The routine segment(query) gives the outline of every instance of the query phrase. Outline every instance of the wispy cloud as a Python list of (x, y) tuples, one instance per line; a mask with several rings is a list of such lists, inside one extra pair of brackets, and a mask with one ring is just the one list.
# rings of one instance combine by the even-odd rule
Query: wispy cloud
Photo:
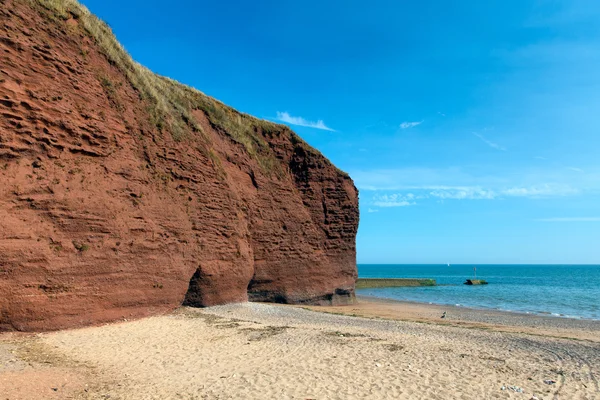
[(402, 168), (388, 170), (356, 171), (351, 174), (362, 191), (371, 191), (373, 196), (367, 204), (373, 208), (406, 207), (424, 203), (437, 202), (470, 201), (486, 201), (514, 199), (547, 199), (583, 195), (600, 191), (600, 175), (582, 173), (574, 177), (563, 168), (552, 171), (546, 170), (517, 170), (505, 177), (482, 174), (473, 175), (460, 168), (433, 169), (425, 168)]
[(446, 117), (446, 114), (443, 113), (438, 111), (437, 114), (443, 117)]
[(428, 196), (444, 199), (469, 200), (491, 200), (499, 198), (516, 197), (538, 198), (547, 197), (555, 197), (573, 195), (577, 194), (578, 190), (565, 185), (551, 184), (541, 184), (543, 185), (523, 186), (518, 186), (506, 188), (490, 189), (477, 186), (471, 187), (432, 187), (426, 188)]
[(492, 189), (476, 186), (416, 186), (404, 188), (411, 191), (410, 193), (399, 193), (383, 195), (375, 195), (373, 204), (384, 207), (416, 205), (416, 200), (432, 199), (449, 200), (491, 200), (514, 197), (531, 198), (531, 199), (575, 195), (578, 191), (568, 186), (547, 184), (543, 185)]
[[(570, 172), (566, 167), (544, 168), (511, 168), (500, 173), (496, 170), (486, 170), (479, 168), (461, 168), (457, 167), (439, 168), (406, 167), (400, 168), (349, 171), (359, 189), (364, 192), (373, 192), (372, 195), (386, 195), (397, 194), (396, 198), (388, 201), (396, 202), (421, 203), (426, 201), (441, 200), (454, 201), (508, 199), (544, 199), (579, 196), (600, 196), (600, 168), (596, 170), (587, 168), (581, 173)], [(374, 201), (387, 201), (379, 198)]]
[(423, 123), (425, 121), (418, 121), (410, 122), (406, 121), (400, 124), (400, 126), (401, 129), (407, 129), (415, 127)]
[(540, 184), (542, 185), (537, 185), (525, 187), (512, 187), (504, 190), (500, 193), (509, 197), (527, 197), (531, 198), (552, 197), (561, 197), (578, 194), (580, 191), (568, 185), (560, 184)]
[(282, 122), (294, 125), (303, 126), (307, 127), (335, 132), (335, 130), (326, 126), (322, 119), (315, 122), (309, 121), (301, 117), (296, 117), (292, 116), (287, 112), (279, 112), (278, 110), (276, 119)]
[(600, 217), (560, 217), (558, 218), (548, 218), (538, 219), (535, 221), (544, 222), (600, 222)]
[(575, 172), (583, 173), (584, 171), (583, 169), (575, 167), (567, 167), (567, 169)]
[(442, 199), (452, 199), (461, 200), (465, 199), (476, 200), (485, 199), (489, 200), (498, 197), (498, 194), (492, 190), (486, 189), (479, 187), (440, 187), (427, 192), (429, 196)]
[(372, 204), (379, 207), (402, 207), (411, 206), (416, 204), (412, 199), (400, 194), (392, 194), (390, 195), (376, 195), (373, 200), (374, 200)]
[(547, 158), (545, 157), (540, 156), (536, 156), (535, 159), (542, 160), (547, 160)]
[(368, 208), (368, 213), (375, 213), (380, 211), (377, 209)]
[(473, 132), (473, 134), (489, 146), (495, 149), (502, 151), (506, 151), (507, 149), (504, 147), (500, 145), (489, 140), (479, 133)]

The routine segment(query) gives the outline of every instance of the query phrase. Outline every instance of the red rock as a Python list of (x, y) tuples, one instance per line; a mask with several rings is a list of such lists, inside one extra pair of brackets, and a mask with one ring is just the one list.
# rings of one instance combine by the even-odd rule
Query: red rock
[(47, 330), (88, 325), (167, 312), (183, 304), (202, 306), (250, 300), (292, 303), (341, 304), (353, 302), (356, 275), (355, 240), (358, 223), (358, 195), (351, 179), (285, 127), (245, 116), (205, 96), (164, 80), (167, 89), (185, 92), (189, 115), (157, 114), (158, 106), (124, 73), (122, 68), (86, 30), (80, 15), (60, 19), (55, 12), (25, 0), (0, 0), (0, 330)]

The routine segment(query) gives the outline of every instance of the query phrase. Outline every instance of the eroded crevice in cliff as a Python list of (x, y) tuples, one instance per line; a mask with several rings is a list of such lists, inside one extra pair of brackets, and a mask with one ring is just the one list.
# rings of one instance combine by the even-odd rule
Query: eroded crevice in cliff
[(246, 289), (251, 281), (252, 267), (248, 262), (243, 260), (236, 266), (232, 265), (230, 261), (218, 260), (213, 260), (205, 262), (198, 266), (189, 280), (189, 284), (182, 303), (183, 306), (198, 307), (203, 307), (236, 302), (243, 302), (248, 301), (248, 295)]
[(192, 307), (203, 307), (206, 305), (203, 301), (203, 291), (202, 287), (204, 283), (203, 280), (205, 279), (200, 268), (198, 268), (194, 273), (190, 280), (186, 294), (182, 305)]
[(288, 304), (289, 302), (286, 296), (282, 293), (275, 289), (271, 290), (266, 290), (263, 288), (268, 287), (273, 285), (273, 280), (266, 279), (260, 280), (254, 277), (249, 283), (247, 291), (248, 293), (248, 300), (251, 302), (266, 302), (284, 304)]

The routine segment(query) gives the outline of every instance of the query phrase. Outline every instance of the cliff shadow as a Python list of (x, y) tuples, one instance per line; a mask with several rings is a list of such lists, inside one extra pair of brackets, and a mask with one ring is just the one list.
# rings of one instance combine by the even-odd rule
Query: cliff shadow
[(182, 303), (183, 306), (198, 307), (205, 307), (222, 304), (248, 301), (248, 296), (247, 289), (251, 276), (252, 271), (248, 268), (246, 263), (233, 265), (225, 261), (210, 261), (198, 266), (189, 280), (188, 288)]
[(200, 268), (197, 268), (190, 280), (186, 294), (182, 305), (192, 307), (203, 307), (206, 305), (203, 301), (203, 292), (202, 288), (204, 285), (204, 278)]

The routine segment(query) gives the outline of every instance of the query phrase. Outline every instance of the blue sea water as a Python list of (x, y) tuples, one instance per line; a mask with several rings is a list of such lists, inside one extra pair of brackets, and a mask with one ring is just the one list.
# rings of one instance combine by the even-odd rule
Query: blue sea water
[[(392, 299), (426, 303), (458, 305), (466, 307), (492, 309), (579, 318), (600, 320), (600, 265), (450, 265), (377, 265), (359, 264), (358, 269), (360, 278), (431, 278), (436, 280), (439, 286), (431, 287), (415, 287), (364, 289), (357, 290), (357, 294)], [(490, 284), (479, 286), (470, 286), (462, 284), (466, 279), (472, 278), (476, 267), (477, 278), (486, 280)]]

